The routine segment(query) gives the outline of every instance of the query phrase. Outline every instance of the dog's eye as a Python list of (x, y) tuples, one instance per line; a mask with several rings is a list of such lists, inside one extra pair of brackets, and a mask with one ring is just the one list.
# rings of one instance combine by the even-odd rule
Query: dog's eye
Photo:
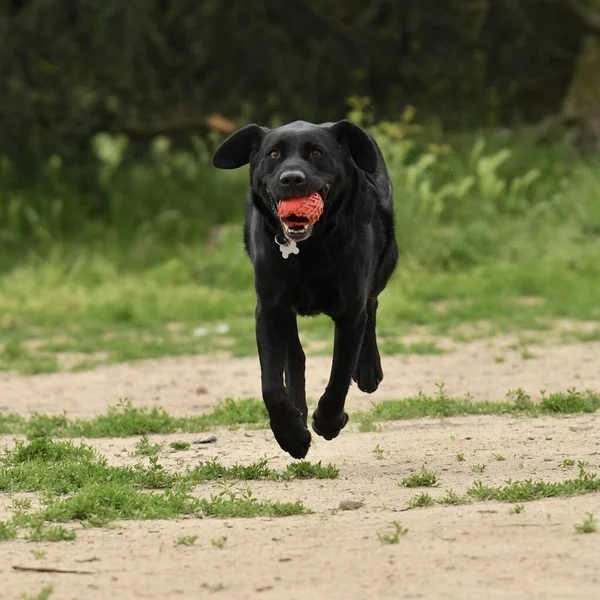
[(278, 159), (280, 156), (280, 152), (276, 149), (274, 149), (270, 151), (269, 156), (272, 159)]
[(322, 156), (323, 154), (323, 152), (319, 150), (315, 149), (310, 152), (310, 157), (313, 158), (318, 158)]

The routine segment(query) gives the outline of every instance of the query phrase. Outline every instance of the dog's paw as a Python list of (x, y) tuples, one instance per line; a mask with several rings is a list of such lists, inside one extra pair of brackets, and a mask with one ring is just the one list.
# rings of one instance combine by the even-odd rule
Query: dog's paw
[(340, 432), (348, 422), (349, 418), (347, 413), (343, 412), (333, 417), (324, 417), (317, 408), (313, 414), (312, 427), (315, 432), (327, 440), (331, 440), (338, 436)]
[(294, 458), (299, 459), (305, 458), (308, 452), (311, 441), (311, 434), (305, 423), (300, 411), (295, 411), (276, 416), (278, 418), (271, 418), (270, 423), (271, 429), (280, 447)]
[(380, 361), (379, 359), (375, 360), (368, 360), (358, 362), (352, 377), (361, 391), (367, 393), (374, 393), (383, 379), (383, 373)]

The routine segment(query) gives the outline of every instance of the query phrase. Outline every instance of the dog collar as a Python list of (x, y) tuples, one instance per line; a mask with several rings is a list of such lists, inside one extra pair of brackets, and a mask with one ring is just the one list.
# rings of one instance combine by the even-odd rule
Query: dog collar
[(274, 239), (279, 248), (283, 258), (286, 259), (292, 254), (299, 254), (299, 249), (295, 241), (291, 240), (286, 240), (282, 242), (279, 241), (279, 236), (277, 235)]

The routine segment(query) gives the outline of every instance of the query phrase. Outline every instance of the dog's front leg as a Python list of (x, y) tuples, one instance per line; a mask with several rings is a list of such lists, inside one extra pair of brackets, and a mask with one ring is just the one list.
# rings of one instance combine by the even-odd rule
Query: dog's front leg
[(290, 310), (273, 307), (266, 308), (259, 303), (256, 310), (256, 335), (261, 371), (262, 396), (269, 415), (271, 429), (281, 448), (295, 458), (305, 458), (311, 442), (311, 435), (305, 424), (304, 416), (301, 411), (291, 400), (285, 388), (283, 376), (286, 364), (286, 357), (290, 340), (290, 334), (295, 316)]
[(351, 379), (359, 354), (364, 334), (367, 317), (366, 312), (362, 312), (354, 316), (350, 317), (335, 318), (335, 325), (334, 351), (330, 378), (325, 391), (318, 404), (317, 408), (313, 414), (313, 428), (316, 433), (328, 440), (337, 437), (341, 430), (348, 422), (348, 416), (344, 411), (344, 406)]

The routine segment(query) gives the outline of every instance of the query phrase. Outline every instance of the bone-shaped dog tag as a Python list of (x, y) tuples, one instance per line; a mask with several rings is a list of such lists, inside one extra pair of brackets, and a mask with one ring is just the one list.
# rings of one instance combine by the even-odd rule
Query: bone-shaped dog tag
[(286, 259), (292, 254), (299, 254), (299, 249), (295, 241), (291, 240), (286, 244), (279, 244), (279, 248), (281, 252), (284, 259)]

